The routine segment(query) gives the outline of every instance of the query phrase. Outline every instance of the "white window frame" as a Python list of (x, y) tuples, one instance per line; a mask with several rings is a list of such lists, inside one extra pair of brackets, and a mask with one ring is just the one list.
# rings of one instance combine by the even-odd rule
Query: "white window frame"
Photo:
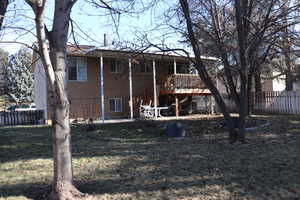
[[(109, 112), (114, 113), (118, 113), (123, 112), (122, 98), (109, 98)], [(115, 100), (113, 101), (119, 100), (120, 102), (120, 110), (116, 110), (116, 106), (115, 106), (114, 110), (111, 110), (110, 103), (111, 100)], [(116, 105), (116, 103), (114, 104)]]
[[(67, 80), (70, 81), (82, 82), (86, 82), (88, 79), (87, 63), (87, 59), (86, 57), (72, 56), (68, 56), (68, 58), (71, 58), (76, 59), (76, 80), (70, 80), (69, 77), (69, 67), (68, 67), (67, 68)], [(85, 65), (86, 76), (85, 79), (81, 80), (77, 80), (79, 79), (79, 67), (80, 69), (78, 62), (79, 64), (78, 60), (81, 59), (84, 61)], [(68, 65), (67, 63), (67, 67)]]
[[(139, 73), (146, 74), (151, 74), (152, 72), (152, 67), (153, 69), (152, 62), (149, 60), (143, 60), (145, 61), (140, 61), (139, 68)], [(144, 72), (141, 71), (142, 67), (144, 68)], [(149, 71), (147, 71), (147, 66), (149, 66)]]
[[(122, 60), (114, 59), (111, 61), (111, 65), (109, 67), (109, 69), (110, 73), (114, 74), (118, 74), (122, 73), (123, 68), (123, 64)], [(112, 71), (111, 68), (112, 70), (111, 66), (113, 64), (114, 62), (116, 71)], [(116, 64), (119, 63), (119, 65)]]

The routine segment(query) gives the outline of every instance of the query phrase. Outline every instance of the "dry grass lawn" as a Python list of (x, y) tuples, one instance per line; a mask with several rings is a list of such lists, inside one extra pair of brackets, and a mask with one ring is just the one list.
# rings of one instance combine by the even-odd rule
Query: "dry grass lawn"
[[(248, 131), (247, 136), (249, 144), (228, 144), (225, 131), (216, 124), (221, 118), (203, 118), (188, 120), (180, 120), (187, 128), (187, 138), (180, 140), (169, 140), (163, 137), (163, 130), (168, 121), (150, 121), (115, 124), (97, 125), (95, 131), (87, 132), (83, 126), (77, 125), (72, 127), (74, 176), (77, 187), (83, 192), (92, 194), (101, 199), (159, 200), (174, 200), (178, 199), (191, 200), (202, 200), (215, 199), (220, 200), (239, 199), (300, 199), (300, 116), (256, 116), (251, 123), (270, 122), (270, 126)], [(19, 128), (0, 128), (0, 200), (11, 200), (46, 199), (51, 187), (52, 174), (51, 143), (50, 127), (21, 127)]]

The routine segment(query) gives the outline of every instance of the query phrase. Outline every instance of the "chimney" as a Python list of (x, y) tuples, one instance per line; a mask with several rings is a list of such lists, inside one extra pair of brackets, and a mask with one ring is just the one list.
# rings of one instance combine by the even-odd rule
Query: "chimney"
[(111, 36), (112, 35), (108, 34), (105, 33), (103, 37), (104, 37), (104, 39), (103, 43), (104, 47), (111, 46), (113, 44), (112, 41)]
[(108, 46), (107, 41), (107, 36), (108, 35), (104, 34), (104, 47)]

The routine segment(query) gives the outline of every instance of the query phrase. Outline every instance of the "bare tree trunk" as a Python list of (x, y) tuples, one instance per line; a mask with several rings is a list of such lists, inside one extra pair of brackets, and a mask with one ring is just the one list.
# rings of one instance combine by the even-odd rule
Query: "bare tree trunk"
[(188, 36), (194, 51), (196, 63), (196, 67), (198, 71), (199, 76), (206, 86), (211, 92), (220, 108), (226, 122), (227, 126), (229, 130), (229, 139), (230, 143), (232, 143), (236, 142), (237, 138), (237, 136), (236, 132), (234, 128), (233, 122), (229, 112), (228, 111), (225, 103), (217, 88), (215, 86), (207, 71), (205, 66), (201, 59), (201, 52), (194, 32), (192, 26), (192, 21), (190, 16), (189, 7), (187, 0), (180, 0), (180, 4), (183, 11), (186, 22), (187, 29), (188, 33)]
[(240, 105), (239, 120), (239, 129), (238, 140), (243, 143), (247, 142), (245, 140), (245, 129), (247, 112), (248, 104), (247, 86), (247, 80), (246, 76), (242, 75), (241, 76), (241, 88), (240, 97), (241, 101)]
[(288, 91), (292, 91), (293, 89), (293, 85), (294, 79), (292, 69), (291, 59), (290, 59), (289, 55), (286, 55), (285, 58), (285, 63), (287, 68), (285, 72), (285, 78), (286, 90)]
[(243, 143), (245, 143), (245, 123), (247, 112), (247, 104), (248, 100), (247, 96), (247, 86), (248, 64), (246, 56), (246, 50), (247, 36), (248, 32), (247, 31), (249, 24), (248, 25), (249, 21), (246, 19), (247, 13), (247, 1), (245, 0), (235, 0), (235, 9), (236, 21), (237, 25), (236, 25), (238, 36), (239, 57), (240, 67), (240, 87), (241, 85), (240, 92), (240, 96), (239, 125), (239, 132), (238, 139)]
[(258, 93), (262, 92), (262, 88), (261, 77), (261, 73), (262, 72), (258, 71), (254, 73), (255, 87), (255, 92), (259, 92)]
[[(293, 89), (293, 83), (294, 81), (292, 69), (292, 63), (290, 55), (291, 47), (288, 45), (291, 45), (288, 38), (287, 38), (287, 41), (285, 45), (286, 46), (285, 48), (284, 59), (286, 67), (285, 74), (285, 78), (286, 90), (288, 91), (292, 91)], [(289, 37), (288, 34), (286, 34), (287, 36), (288, 37)]]
[(0, 3), (0, 31), (2, 28), (4, 18), (9, 2), (8, 0), (1, 0)]
[(56, 200), (64, 200), (83, 199), (87, 196), (78, 191), (73, 184), (72, 158), (71, 151), (71, 140), (69, 118), (69, 105), (67, 93), (66, 68), (66, 51), (67, 39), (69, 28), (70, 15), (72, 7), (76, 1), (76, 0), (55, 1), (55, 7), (52, 30), (48, 31), (45, 25), (44, 20), (45, 6), (47, 1), (45, 0), (38, 1), (26, 0), (28, 4), (32, 7), (36, 17), (36, 26), (40, 57), (44, 66), (47, 78), (51, 109), (52, 127), (54, 170), (53, 189), (52, 187), (51, 199)]
[[(285, 76), (286, 90), (288, 91), (292, 91), (293, 89), (293, 82), (294, 82), (292, 69), (292, 65), (291, 54), (292, 44), (291, 39), (292, 41), (291, 35), (289, 31), (289, 27), (286, 27), (284, 30), (284, 39), (283, 43), (284, 57), (285, 57), (284, 59), (286, 67), (285, 74), (286, 78)], [(288, 10), (289, 0), (285, 0), (283, 1), (287, 4), (281, 8), (285, 11)], [(285, 24), (288, 24), (288, 16), (284, 16)]]
[(230, 90), (230, 95), (232, 96), (237, 107), (239, 107), (240, 103), (240, 98), (238, 93), (236, 89), (236, 85), (233, 80), (233, 76), (231, 71), (231, 67), (228, 61), (228, 57), (224, 52), (222, 55), (222, 60), (224, 64), (224, 70), (227, 82), (228, 82), (229, 92)]
[(54, 171), (53, 190), (51, 195), (52, 199), (62, 200), (67, 199), (74, 199), (74, 197), (79, 197), (83, 195), (73, 186), (72, 156), (71, 155), (71, 139), (69, 119), (69, 104), (67, 96), (66, 71), (66, 54), (65, 50), (58, 50), (54, 48), (51, 48), (51, 61), (55, 72), (56, 80), (54, 87), (55, 92), (51, 102), (52, 118), (52, 129), (53, 149), (54, 167)]
[(253, 80), (252, 82), (253, 75), (252, 70), (251, 70), (248, 75), (247, 90), (247, 108), (246, 115), (249, 116), (251, 111), (251, 104), (252, 92), (251, 94), (252, 90), (252, 86)]

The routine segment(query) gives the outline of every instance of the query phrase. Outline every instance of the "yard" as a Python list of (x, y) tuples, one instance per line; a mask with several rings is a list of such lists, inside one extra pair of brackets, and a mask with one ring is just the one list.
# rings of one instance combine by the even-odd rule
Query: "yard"
[[(88, 132), (83, 125), (72, 125), (73, 157), (75, 183), (81, 191), (95, 195), (100, 199), (126, 199), (165, 200), (184, 199), (188, 200), (213, 199), (300, 199), (300, 116), (255, 116), (252, 125), (259, 119), (272, 125), (248, 131), (248, 138), (249, 144), (228, 144), (223, 128), (218, 127), (218, 123), (221, 119), (217, 117), (203, 117), (198, 119), (180, 120), (186, 127), (187, 137), (181, 140), (170, 140), (163, 137), (163, 130), (168, 121), (144, 121), (115, 124), (97, 125), (96, 130)], [(18, 128), (0, 128), (0, 200), (11, 200), (46, 199), (51, 189), (52, 171), (51, 148), (51, 135), (49, 127), (22, 127)]]

